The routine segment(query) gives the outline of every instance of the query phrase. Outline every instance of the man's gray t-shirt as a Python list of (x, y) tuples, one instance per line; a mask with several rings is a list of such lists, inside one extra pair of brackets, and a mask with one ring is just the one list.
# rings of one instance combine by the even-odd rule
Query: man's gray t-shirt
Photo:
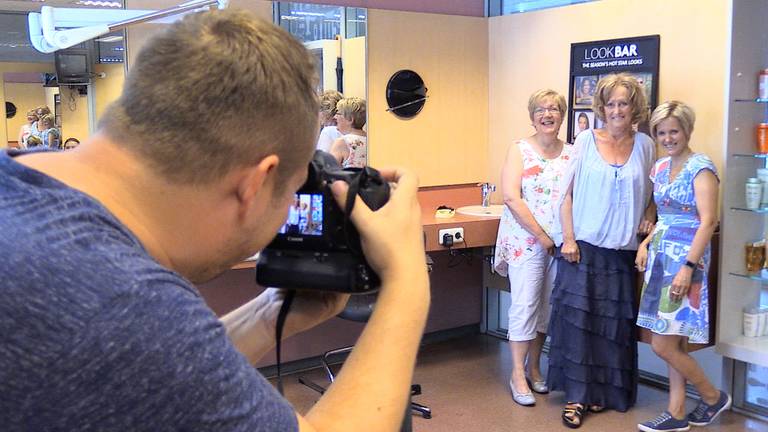
[(41, 173), (22, 166), (3, 152), (0, 156), (0, 249), (5, 253), (0, 264), (0, 424), (3, 430), (45, 431), (50, 430), (156, 431), (160, 430), (219, 431), (292, 431), (298, 429), (293, 409), (233, 346), (220, 322), (188, 281), (154, 261), (134, 236), (97, 201)]

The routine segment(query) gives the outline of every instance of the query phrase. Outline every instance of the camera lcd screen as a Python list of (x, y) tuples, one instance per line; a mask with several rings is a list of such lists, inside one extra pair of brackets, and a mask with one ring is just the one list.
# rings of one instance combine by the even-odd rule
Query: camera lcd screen
[(323, 194), (311, 194), (299, 193), (295, 195), (294, 202), (289, 209), (287, 222), (279, 229), (279, 234), (298, 236), (322, 236), (323, 232)]

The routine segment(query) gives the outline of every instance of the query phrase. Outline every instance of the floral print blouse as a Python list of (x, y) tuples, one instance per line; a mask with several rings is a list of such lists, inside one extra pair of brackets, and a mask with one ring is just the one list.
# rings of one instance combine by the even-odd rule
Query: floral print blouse
[[(542, 158), (526, 140), (520, 140), (515, 143), (521, 153), (523, 164), (521, 187), (521, 195), (537, 222), (547, 234), (551, 235), (554, 231), (559, 230), (560, 218), (558, 205), (561, 195), (561, 180), (568, 165), (573, 147), (565, 143), (561, 153), (558, 157), (551, 159)], [(516, 219), (508, 207), (505, 207), (500, 223), (497, 236), (494, 266), (496, 271), (503, 276), (507, 275), (508, 265), (518, 266), (541, 250), (541, 246), (534, 235), (527, 231)]]

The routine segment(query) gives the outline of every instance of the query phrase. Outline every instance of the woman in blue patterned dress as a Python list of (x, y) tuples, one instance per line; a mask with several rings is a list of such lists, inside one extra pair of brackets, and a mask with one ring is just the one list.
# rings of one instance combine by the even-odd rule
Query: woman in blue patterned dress
[[(714, 387), (695, 360), (687, 352), (687, 343), (707, 344), (709, 333), (708, 298), (708, 270), (710, 262), (710, 241), (717, 222), (718, 177), (713, 163), (706, 155), (693, 152), (688, 145), (695, 121), (695, 114), (691, 108), (682, 102), (670, 101), (658, 106), (651, 116), (651, 132), (657, 143), (669, 155), (656, 162), (650, 176), (654, 185), (653, 194), (658, 213), (658, 221), (653, 231), (640, 245), (636, 259), (637, 270), (646, 271), (637, 324), (652, 331), (652, 345), (654, 352), (668, 364), (670, 390), (669, 409), (654, 419), (637, 425), (641, 431), (688, 431), (691, 425), (704, 426), (713, 421), (715, 417), (730, 407), (730, 396)], [(695, 386), (702, 398), (697, 408), (685, 415), (685, 388), (686, 380)]]

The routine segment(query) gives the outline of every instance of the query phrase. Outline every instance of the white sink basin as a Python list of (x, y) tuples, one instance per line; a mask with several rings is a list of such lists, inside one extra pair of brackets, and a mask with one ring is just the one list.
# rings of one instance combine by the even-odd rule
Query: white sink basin
[(476, 205), (460, 207), (456, 210), (457, 213), (469, 216), (494, 217), (501, 217), (504, 209), (505, 205), (494, 204), (487, 207), (483, 207), (480, 205)]

